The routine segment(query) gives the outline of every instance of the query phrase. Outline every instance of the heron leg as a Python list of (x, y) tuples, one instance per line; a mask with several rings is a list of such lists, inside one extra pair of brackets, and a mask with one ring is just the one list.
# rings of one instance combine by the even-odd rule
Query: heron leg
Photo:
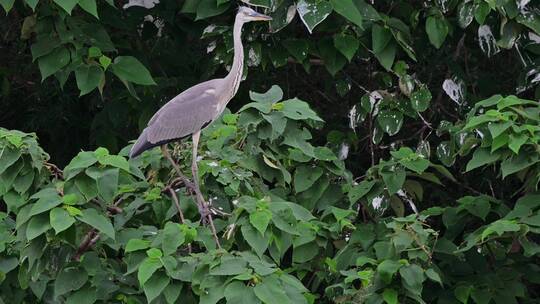
[(193, 181), (195, 185), (196, 191), (195, 189), (198, 204), (199, 206), (199, 211), (202, 213), (201, 216), (205, 217), (207, 212), (206, 207), (206, 202), (205, 202), (200, 189), (198, 174), (197, 156), (198, 152), (198, 144), (200, 137), (200, 130), (192, 135), (192, 146), (193, 144), (192, 153), (192, 169)]
[(197, 159), (198, 149), (198, 145), (200, 137), (200, 130), (192, 134), (192, 143), (193, 147), (192, 154), (192, 167), (193, 181), (195, 185), (199, 211), (201, 214), (201, 219), (207, 220), (210, 227), (216, 243), (219, 249), (221, 248), (214, 223), (213, 222), (212, 214), (209, 209), (209, 205), (204, 199), (200, 190), (199, 181)]

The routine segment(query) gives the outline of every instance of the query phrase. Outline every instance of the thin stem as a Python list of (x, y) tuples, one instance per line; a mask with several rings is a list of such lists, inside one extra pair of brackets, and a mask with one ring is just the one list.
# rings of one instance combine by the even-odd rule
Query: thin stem
[[(185, 224), (185, 218), (181, 209), (179, 200), (174, 189), (173, 188), (169, 186), (168, 189), (169, 192), (178, 211), (179, 217), (182, 224)], [(190, 242), (188, 245), (188, 252), (191, 253), (192, 253), (192, 248)]]
[(180, 168), (176, 162), (174, 161), (169, 152), (166, 145), (162, 145), (161, 148), (162, 152), (166, 158), (171, 164), (179, 177), (181, 178), (184, 183), (189, 184), (189, 179), (181, 172)]
[(179, 200), (174, 190), (170, 186), (168, 189), (169, 194), (170, 194), (177, 209), (181, 223), (183, 224), (185, 223), (185, 219), (179, 203)]

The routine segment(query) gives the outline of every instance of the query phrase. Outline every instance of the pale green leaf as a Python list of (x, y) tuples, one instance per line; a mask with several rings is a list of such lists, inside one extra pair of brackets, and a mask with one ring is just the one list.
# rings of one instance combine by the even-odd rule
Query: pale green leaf
[(50, 223), (53, 228), (54, 229), (56, 234), (57, 234), (67, 229), (76, 222), (75, 220), (65, 209), (61, 208), (55, 208), (50, 211), (49, 217), (50, 215)]

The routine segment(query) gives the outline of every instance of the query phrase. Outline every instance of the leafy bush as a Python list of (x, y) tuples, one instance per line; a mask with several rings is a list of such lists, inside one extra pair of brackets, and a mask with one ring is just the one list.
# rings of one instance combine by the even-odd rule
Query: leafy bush
[[(104, 147), (91, 152), (81, 152), (61, 171), (50, 163), (33, 136), (16, 131), (1, 130), (2, 198), (7, 209), (2, 214), (1, 264), (3, 294), (12, 293), (5, 301), (87, 303), (115, 301), (129, 303), (157, 302), (232, 303), (311, 303), (333, 302), (337, 303), (466, 302), (488, 303), (492, 300), (502, 303), (534, 301), (534, 286), (540, 282), (535, 257), (540, 251), (538, 243), (540, 195), (525, 194), (513, 205), (487, 195), (465, 196), (456, 200), (456, 205), (419, 208), (417, 204), (424, 204), (424, 187), (443, 186), (440, 178), (456, 183), (455, 177), (443, 166), (432, 163), (429, 158), (406, 147), (391, 152), (392, 158), (371, 167), (360, 183), (355, 182), (331, 148), (313, 144), (310, 133), (323, 123), (304, 101), (293, 99), (282, 101), (283, 93), (278, 86), (263, 94), (251, 93), (252, 101), (235, 114), (227, 113), (203, 133), (201, 177), (210, 200), (222, 249), (217, 249), (211, 229), (199, 222), (196, 205), (158, 150), (147, 151), (138, 160), (126, 161), (127, 146), (119, 155), (111, 155)], [(538, 129), (538, 119), (525, 116), (538, 109), (537, 104), (516, 97), (496, 97), (477, 103), (478, 107), (495, 107), (504, 114), (471, 112), (463, 127), (449, 128), (459, 134), (470, 134), (472, 128), (495, 130), (511, 116), (516, 123), (493, 136), (516, 131), (520, 117), (531, 126), (522, 130)], [(480, 161), (485, 165), (498, 161), (477, 160), (483, 152), (491, 160), (493, 139), (485, 135), (467, 148), (474, 151), (468, 169)], [(174, 149), (174, 156), (188, 157), (190, 149), (181, 144)], [(510, 143), (500, 148), (503, 155), (520, 152)], [(533, 168), (524, 165), (516, 175), (527, 176)], [(523, 151), (536, 144), (523, 141)]]

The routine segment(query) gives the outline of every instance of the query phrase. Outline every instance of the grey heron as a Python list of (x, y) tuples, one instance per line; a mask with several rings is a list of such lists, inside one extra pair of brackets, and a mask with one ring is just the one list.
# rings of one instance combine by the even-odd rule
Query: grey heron
[(235, 95), (242, 79), (244, 59), (244, 52), (241, 37), (242, 28), (245, 23), (253, 21), (270, 21), (271, 17), (261, 14), (248, 7), (240, 7), (236, 15), (233, 31), (234, 51), (233, 65), (225, 78), (214, 79), (195, 85), (176, 96), (156, 112), (131, 149), (129, 157), (134, 158), (144, 151), (160, 145), (165, 156), (174, 166), (178, 174), (182, 174), (168, 153), (166, 145), (171, 142), (176, 141), (191, 135), (193, 144), (192, 155), (192, 172), (198, 206), (203, 219), (207, 215), (206, 204), (200, 191), (198, 179), (197, 154), (200, 132), (220, 116), (228, 103)]

